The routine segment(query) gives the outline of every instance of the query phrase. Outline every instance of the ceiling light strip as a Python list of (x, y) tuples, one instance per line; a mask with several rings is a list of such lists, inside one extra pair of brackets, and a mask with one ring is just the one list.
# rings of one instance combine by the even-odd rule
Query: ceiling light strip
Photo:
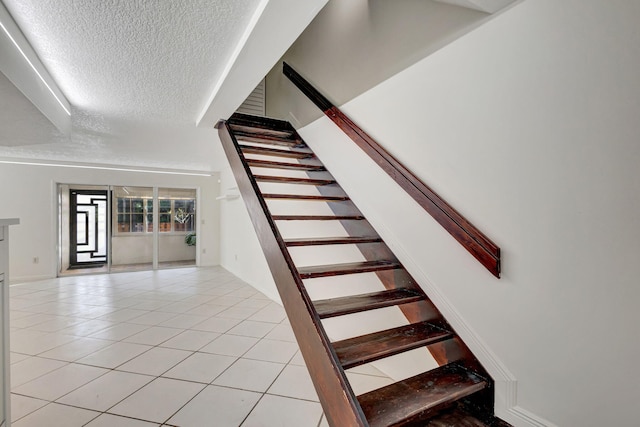
[(2, 22), (0, 22), (0, 26), (30, 66), (47, 88), (63, 109), (67, 114), (68, 116), (72, 116), (69, 110), (60, 99), (34, 65), (20, 46)]
[(120, 168), (116, 167), (102, 166), (78, 165), (72, 164), (50, 163), (38, 162), (18, 161), (0, 160), (0, 164), (12, 164), (16, 165), (41, 166), (71, 168), (82, 169), (104, 170), (113, 171), (132, 172), (145, 173), (162, 174), (175, 175), (196, 176), (209, 177), (213, 175), (211, 173), (199, 172), (164, 171), (163, 170), (147, 169)]

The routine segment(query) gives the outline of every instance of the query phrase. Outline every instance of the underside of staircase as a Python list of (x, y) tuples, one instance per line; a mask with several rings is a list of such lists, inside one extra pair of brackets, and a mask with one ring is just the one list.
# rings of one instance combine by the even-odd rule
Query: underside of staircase
[[(234, 113), (230, 119), (217, 124), (222, 143), (250, 215), (329, 424), (336, 427), (355, 426), (510, 426), (493, 415), (493, 382), (487, 373), (329, 172), (288, 122)], [(439, 367), (357, 396), (348, 381), (347, 371), (356, 367), (420, 348), (426, 348)], [(397, 307), (406, 320), (405, 324), (380, 328), (362, 335), (331, 340), (325, 327), (326, 319), (342, 317), (347, 323), (353, 314), (387, 309)], [(360, 258), (339, 263), (309, 263), (308, 257), (295, 256), (295, 250), (319, 246), (337, 254), (345, 247), (357, 248)], [(309, 288), (319, 278), (329, 278), (340, 296), (322, 299), (312, 298)], [(351, 285), (341, 286), (340, 280), (371, 280), (373, 276), (381, 289), (350, 293)], [(341, 230), (335, 236), (318, 233), (327, 227)]]

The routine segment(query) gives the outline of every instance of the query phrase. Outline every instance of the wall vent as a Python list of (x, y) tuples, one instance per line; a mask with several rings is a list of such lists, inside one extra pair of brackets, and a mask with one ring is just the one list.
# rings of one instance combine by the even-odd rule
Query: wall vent
[(236, 111), (240, 113), (265, 117), (265, 79), (263, 79), (251, 93), (247, 98)]

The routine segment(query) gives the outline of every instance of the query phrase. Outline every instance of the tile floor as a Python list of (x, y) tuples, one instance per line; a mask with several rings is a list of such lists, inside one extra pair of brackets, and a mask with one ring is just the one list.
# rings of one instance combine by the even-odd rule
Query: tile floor
[[(223, 269), (215, 267), (68, 277), (11, 286), (11, 348), (12, 418), (14, 427), (145, 427), (156, 426), (285, 427), (328, 426), (282, 307)], [(357, 394), (388, 384), (391, 380), (371, 366), (362, 366), (347, 373)]]

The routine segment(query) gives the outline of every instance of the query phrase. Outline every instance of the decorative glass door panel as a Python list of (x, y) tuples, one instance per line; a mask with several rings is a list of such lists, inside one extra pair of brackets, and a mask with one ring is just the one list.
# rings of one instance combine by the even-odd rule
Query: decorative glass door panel
[(70, 189), (70, 268), (78, 268), (101, 267), (107, 263), (108, 250), (107, 225), (108, 218), (107, 211), (107, 191), (93, 190), (84, 190)]

